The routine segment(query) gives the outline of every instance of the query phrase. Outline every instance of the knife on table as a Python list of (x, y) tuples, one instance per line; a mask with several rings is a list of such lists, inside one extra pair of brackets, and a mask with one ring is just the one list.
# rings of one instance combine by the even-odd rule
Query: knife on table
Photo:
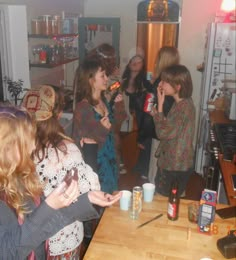
[(160, 214), (156, 216), (150, 220), (146, 222), (145, 222), (137, 227), (138, 228), (140, 228), (144, 226), (157, 219), (163, 216), (163, 214)]

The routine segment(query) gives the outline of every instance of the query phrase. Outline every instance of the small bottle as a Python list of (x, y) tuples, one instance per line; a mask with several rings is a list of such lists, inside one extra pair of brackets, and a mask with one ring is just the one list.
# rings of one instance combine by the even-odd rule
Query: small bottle
[(47, 57), (46, 46), (42, 46), (42, 47), (39, 53), (39, 59), (40, 63), (45, 64), (46, 64), (47, 60)]
[(168, 208), (167, 215), (168, 219), (174, 221), (178, 219), (179, 207), (178, 187), (178, 183), (176, 182), (174, 182), (171, 187), (171, 189), (168, 202)]

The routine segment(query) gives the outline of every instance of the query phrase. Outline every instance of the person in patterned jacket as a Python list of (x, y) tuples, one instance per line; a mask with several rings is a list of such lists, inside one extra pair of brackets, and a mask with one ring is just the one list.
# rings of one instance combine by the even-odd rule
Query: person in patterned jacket
[[(161, 81), (157, 89), (158, 107), (152, 109), (151, 113), (153, 117), (157, 136), (160, 140), (160, 144), (156, 152), (158, 169), (155, 181), (156, 183), (156, 191), (164, 196), (168, 196), (172, 182), (177, 180), (179, 187), (179, 195), (183, 194), (190, 176), (193, 172), (193, 161), (194, 155), (193, 142), (195, 127), (195, 107), (191, 97), (193, 88), (191, 76), (189, 71), (184, 65), (172, 65), (164, 70), (161, 74)], [(163, 110), (163, 106), (166, 96), (172, 96), (175, 101), (166, 117), (164, 115)]]

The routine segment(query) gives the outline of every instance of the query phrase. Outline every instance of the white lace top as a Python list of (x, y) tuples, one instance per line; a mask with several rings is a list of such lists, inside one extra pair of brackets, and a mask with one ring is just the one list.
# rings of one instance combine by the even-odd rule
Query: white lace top
[[(81, 152), (75, 144), (67, 142), (66, 144), (67, 148), (66, 154), (58, 150), (59, 161), (56, 153), (55, 148), (49, 147), (48, 152), (43, 161), (39, 163), (35, 159), (36, 166), (36, 170), (39, 175), (41, 183), (45, 184), (44, 192), (45, 196), (49, 195), (56, 186), (61, 183), (65, 175), (68, 171), (74, 167), (77, 167), (78, 171), (78, 175), (79, 189), (81, 194), (86, 192), (90, 190), (100, 190), (100, 186), (97, 174), (93, 171), (91, 167), (84, 162)], [(49, 245), (50, 255), (60, 255), (71, 251), (80, 245), (83, 239), (83, 223), (76, 220), (75, 222), (65, 227), (52, 237), (49, 240)]]

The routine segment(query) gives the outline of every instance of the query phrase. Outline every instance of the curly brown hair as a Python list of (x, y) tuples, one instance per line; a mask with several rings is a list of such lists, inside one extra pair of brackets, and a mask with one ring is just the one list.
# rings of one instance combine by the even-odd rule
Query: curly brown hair
[(102, 62), (106, 72), (106, 75), (109, 76), (113, 73), (117, 65), (116, 62), (116, 55), (114, 47), (112, 45), (105, 43), (103, 43), (92, 50), (87, 54), (87, 58), (91, 59), (92, 58), (96, 58), (100, 60)]

